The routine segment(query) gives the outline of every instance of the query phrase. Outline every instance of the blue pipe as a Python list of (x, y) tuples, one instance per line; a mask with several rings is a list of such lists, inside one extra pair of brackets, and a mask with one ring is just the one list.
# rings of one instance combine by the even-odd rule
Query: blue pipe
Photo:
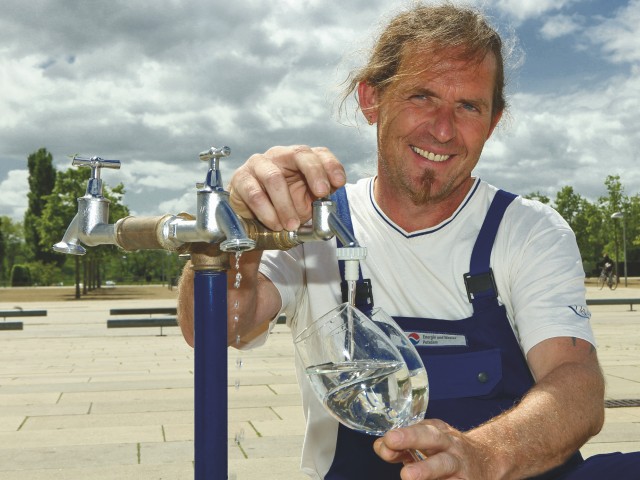
[(209, 480), (226, 479), (228, 467), (227, 446), (227, 421), (228, 417), (227, 372), (227, 271), (196, 270), (194, 281), (194, 330), (195, 334), (194, 387), (194, 422), (195, 480)]

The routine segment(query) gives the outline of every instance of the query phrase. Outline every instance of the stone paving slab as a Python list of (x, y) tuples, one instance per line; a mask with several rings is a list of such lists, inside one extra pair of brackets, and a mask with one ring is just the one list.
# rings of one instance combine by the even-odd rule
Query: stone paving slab
[[(115, 462), (109, 465), (105, 465), (81, 467), (71, 467), (4, 471), (0, 473), (1, 480), (130, 480), (193, 480), (194, 475), (192, 462), (188, 462), (169, 464), (144, 465), (140, 464), (132, 465), (122, 465)], [(278, 478), (293, 478), (286, 475)]]
[(37, 447), (42, 445), (59, 446), (84, 445), (104, 445), (123, 444), (143, 442), (164, 442), (161, 425), (152, 426), (135, 426), (105, 427), (97, 428), (89, 427), (48, 430), (40, 430), (9, 432), (0, 432), (0, 444), (3, 448), (8, 450)]
[(188, 423), (193, 421), (193, 414), (191, 410), (179, 411), (143, 412), (130, 413), (110, 414), (64, 415), (54, 416), (28, 417), (21, 427), (21, 431), (44, 430), (61, 430), (79, 428), (134, 427), (154, 425), (181, 424)]
[[(0, 480), (115, 479), (193, 479), (193, 352), (183, 341), (178, 329), (164, 329), (166, 336), (158, 336), (159, 328), (106, 330), (109, 308), (144, 306), (146, 301), (125, 300), (116, 302), (88, 301), (30, 304), (29, 308), (48, 310), (48, 316), (27, 320), (24, 331), (0, 333)], [(229, 351), (229, 379), (229, 478), (237, 480), (294, 479), (308, 478), (299, 472), (299, 458), (304, 432), (304, 422), (294, 369), (291, 336), (286, 326), (278, 325), (264, 347), (248, 352)], [(623, 306), (594, 306), (592, 321), (607, 382), (607, 399), (640, 398), (640, 313)], [(607, 408), (605, 428), (582, 449), (585, 456), (613, 451), (640, 451), (640, 407)], [(589, 290), (589, 298), (640, 296), (640, 290), (630, 291), (620, 288), (614, 292)], [(160, 300), (153, 306), (174, 306), (174, 300)], [(0, 308), (14, 308), (11, 304), (0, 304)]]
[(139, 463), (143, 465), (147, 464), (152, 465), (178, 463), (188, 464), (193, 461), (194, 445), (192, 441), (174, 441), (146, 443), (141, 443), (139, 447)]
[(117, 465), (138, 465), (138, 459), (137, 444), (114, 444), (107, 448), (103, 445), (58, 445), (36, 446), (16, 448), (0, 448), (0, 465), (4, 465), (0, 473), (0, 478), (6, 479), (9, 471), (25, 471), (26, 478), (31, 478), (31, 470), (44, 469), (50, 470)]
[[(165, 437), (166, 441), (193, 441), (194, 437), (194, 431), (193, 420), (188, 423), (182, 424), (173, 424), (164, 426)], [(228, 427), (230, 431), (235, 429), (231, 427), (232, 423)], [(236, 426), (243, 422), (235, 422)]]

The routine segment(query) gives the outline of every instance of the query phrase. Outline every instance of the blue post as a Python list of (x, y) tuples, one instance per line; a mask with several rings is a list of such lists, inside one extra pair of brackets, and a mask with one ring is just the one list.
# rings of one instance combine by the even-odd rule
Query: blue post
[(196, 270), (194, 281), (194, 320), (195, 342), (194, 416), (195, 480), (211, 480), (226, 479), (228, 474), (227, 429), (228, 408), (227, 383), (227, 281), (226, 271)]

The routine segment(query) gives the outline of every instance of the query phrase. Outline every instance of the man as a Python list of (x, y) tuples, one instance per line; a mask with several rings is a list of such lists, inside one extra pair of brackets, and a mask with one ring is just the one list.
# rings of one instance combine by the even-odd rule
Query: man
[[(313, 394), (303, 372), (298, 371), (307, 423), (301, 469), (314, 478), (337, 479), (482, 479), (523, 478), (557, 478), (584, 466), (577, 451), (603, 424), (604, 384), (588, 319), (581, 261), (573, 233), (559, 215), (541, 204), (507, 194), (473, 177), (472, 172), (505, 107), (502, 47), (499, 35), (475, 12), (447, 4), (439, 7), (417, 6), (393, 19), (374, 47), (368, 64), (352, 76), (347, 96), (356, 90), (360, 109), (370, 124), (377, 124), (378, 176), (345, 187), (350, 219), (355, 237), (369, 250), (361, 274), (371, 281), (374, 303), (393, 315), (404, 330), (420, 334), (443, 333), (436, 345), (418, 345), (430, 378), (431, 399), (424, 423), (395, 431), (377, 439), (348, 430), (328, 415)], [(241, 289), (229, 289), (229, 305), (239, 305), (241, 322), (230, 325), (230, 344), (243, 347), (263, 341), (271, 320), (284, 312), (294, 334), (341, 301), (340, 275), (333, 242), (308, 243), (287, 252), (247, 252), (241, 257)], [(235, 173), (230, 187), (232, 207), (243, 217), (256, 217), (269, 228), (295, 230), (310, 218), (311, 202), (342, 187), (346, 180), (342, 166), (327, 148), (275, 147), (260, 155), (254, 155)], [(186, 268), (182, 282), (179, 317), (186, 339), (192, 344), (191, 305), (191, 272)], [(420, 449), (427, 457), (423, 461), (410, 463), (407, 449)]]
[(610, 276), (613, 271), (613, 266), (614, 266), (613, 262), (609, 256), (608, 257), (608, 253), (605, 253), (603, 258), (600, 263), (600, 266), (607, 276)]

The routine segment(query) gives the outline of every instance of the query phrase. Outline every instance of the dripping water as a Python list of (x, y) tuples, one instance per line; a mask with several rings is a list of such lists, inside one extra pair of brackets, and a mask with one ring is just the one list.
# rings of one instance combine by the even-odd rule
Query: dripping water
[[(349, 308), (348, 313), (348, 332), (350, 332), (348, 340), (348, 346), (351, 357), (353, 359), (355, 343), (353, 337), (353, 310)], [(347, 299), (349, 306), (354, 307), (355, 309), (356, 293), (356, 280), (347, 280)]]
[[(241, 340), (241, 336), (239, 332), (239, 302), (236, 298), (233, 305), (233, 331), (235, 334), (235, 338), (236, 354), (238, 355), (235, 362), (237, 374), (234, 383), (234, 387), (236, 391), (239, 391), (241, 383), (239, 375), (243, 365), (243, 360), (239, 349)], [(236, 290), (240, 288), (242, 277), (240, 270), (240, 260), (242, 252), (236, 252), (235, 257), (235, 266), (234, 264), (235, 274), (234, 287)], [(245, 433), (243, 428), (241, 427), (235, 432), (234, 441), (239, 446), (243, 442)]]

